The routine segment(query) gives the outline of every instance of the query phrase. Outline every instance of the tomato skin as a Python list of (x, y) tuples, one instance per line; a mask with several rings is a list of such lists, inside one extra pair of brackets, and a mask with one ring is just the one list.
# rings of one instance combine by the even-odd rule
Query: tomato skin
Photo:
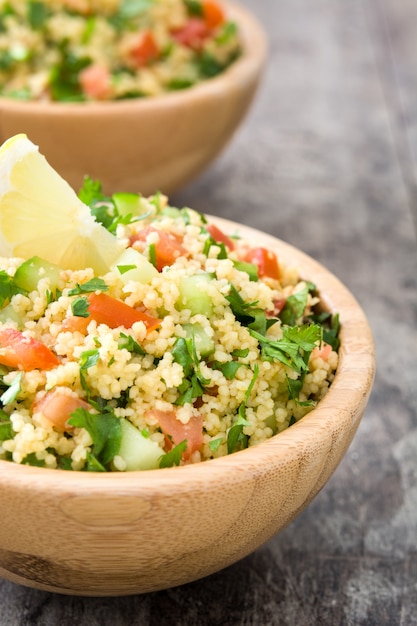
[(155, 318), (144, 312), (138, 310), (104, 293), (93, 293), (88, 296), (89, 306), (88, 308), (89, 316), (86, 320), (93, 320), (100, 324), (105, 324), (111, 328), (116, 328), (120, 326), (127, 328), (131, 328), (134, 323), (141, 321), (145, 324), (148, 332), (160, 326), (161, 320)]
[(159, 48), (151, 32), (145, 31), (138, 34), (136, 41), (130, 50), (130, 57), (138, 67), (144, 67), (159, 57)]
[(46, 346), (37, 340), (30, 337), (26, 337), (22, 332), (12, 329), (4, 329), (0, 331), (0, 363), (8, 367), (25, 371), (31, 371), (35, 369), (48, 370), (52, 369), (60, 364), (58, 357)]
[(205, 39), (210, 35), (210, 31), (204, 19), (197, 17), (193, 17), (188, 20), (184, 26), (177, 30), (172, 31), (171, 34), (176, 41), (182, 45), (197, 50), (201, 50)]
[(227, 235), (223, 233), (223, 231), (214, 224), (209, 224), (206, 228), (209, 233), (214, 240), (218, 243), (223, 243), (231, 251), (235, 249), (234, 243)]
[(225, 22), (225, 15), (223, 10), (221, 6), (214, 0), (203, 0), (202, 6), (204, 22), (209, 29), (213, 29), (216, 28)]
[(155, 244), (156, 260), (156, 267), (159, 272), (166, 266), (169, 266), (173, 264), (179, 256), (187, 256), (187, 252), (182, 244), (182, 240), (171, 233), (159, 230), (149, 225), (131, 237), (130, 242), (131, 246), (140, 250), (141, 252), (145, 248), (145, 244), (149, 234), (154, 233), (158, 233), (158, 240)]
[(192, 416), (187, 424), (183, 424), (177, 419), (174, 411), (162, 411), (155, 409), (147, 411), (147, 416), (156, 420), (159, 424), (162, 431), (166, 437), (166, 449), (169, 450), (173, 446), (177, 445), (187, 439), (187, 447), (183, 454), (183, 460), (188, 461), (193, 453), (200, 449), (203, 442), (203, 420), (200, 415)]
[(112, 92), (111, 83), (111, 78), (107, 68), (101, 65), (94, 64), (88, 66), (80, 72), (79, 79), (83, 93), (89, 97), (100, 100), (106, 99), (110, 97)]
[(262, 247), (257, 247), (249, 250), (246, 254), (244, 260), (257, 266), (259, 277), (268, 277), (274, 279), (280, 279), (280, 270), (277, 257), (274, 252)]
[(39, 400), (35, 401), (32, 409), (34, 413), (39, 411), (49, 421), (50, 421), (57, 431), (61, 432), (74, 430), (72, 426), (67, 424), (67, 420), (71, 417), (72, 412), (79, 408), (83, 408), (89, 411), (92, 407), (87, 402), (75, 396), (66, 393), (58, 388), (54, 388)]

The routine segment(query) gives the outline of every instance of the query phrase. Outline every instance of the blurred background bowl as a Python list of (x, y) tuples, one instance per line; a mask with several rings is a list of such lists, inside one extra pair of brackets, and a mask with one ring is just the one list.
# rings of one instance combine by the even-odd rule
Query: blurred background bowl
[(254, 229), (221, 219), (212, 219), (225, 232), (239, 232), (242, 236), (274, 251), (283, 263), (300, 268), (302, 277), (316, 283), (325, 310), (341, 315), (339, 363), (335, 378), (328, 392), (315, 409), (285, 431), (258, 445), (231, 455), (198, 464), (149, 471), (105, 474), (44, 469), (0, 461), (0, 509), (2, 513), (0, 540), (0, 576), (20, 584), (67, 594), (98, 596), (137, 594), (172, 587), (196, 580), (222, 569), (249, 554), (287, 525), (309, 504), (327, 482), (343, 457), (353, 438), (368, 401), (373, 382), (375, 357), (373, 339), (366, 317), (356, 300), (337, 278), (317, 262), (292, 246)]
[(236, 20), (241, 36), (244, 53), (226, 71), (191, 88), (154, 97), (108, 102), (74, 103), (38, 102), (23, 102), (0, 97), (0, 143), (18, 133), (25, 133), (36, 145), (41, 145), (43, 153), (54, 168), (78, 191), (85, 175), (101, 180), (106, 194), (121, 191), (139, 192), (148, 195), (158, 190), (170, 194), (186, 184), (204, 170), (226, 145), (242, 121), (255, 95), (266, 59), (266, 38), (262, 28), (254, 17), (245, 9), (236, 4), (223, 2), (229, 19)]

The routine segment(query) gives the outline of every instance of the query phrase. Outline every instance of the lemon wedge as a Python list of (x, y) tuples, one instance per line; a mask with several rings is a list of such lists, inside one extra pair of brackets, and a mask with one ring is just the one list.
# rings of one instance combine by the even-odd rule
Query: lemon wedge
[(89, 207), (82, 202), (70, 186), (52, 167), (25, 134), (18, 134), (7, 140), (0, 148), (0, 256), (28, 258), (37, 255), (65, 269), (75, 270), (92, 267), (96, 275), (105, 274), (124, 249), (123, 245), (92, 216)]

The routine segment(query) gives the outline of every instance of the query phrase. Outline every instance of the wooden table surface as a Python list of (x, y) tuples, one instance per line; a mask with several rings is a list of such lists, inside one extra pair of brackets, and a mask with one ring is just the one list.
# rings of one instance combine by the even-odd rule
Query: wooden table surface
[(417, 370), (416, 225), (417, 221), (416, 164), (417, 129), (416, 82), (417, 2), (413, 0), (244, 0), (244, 4), (258, 16), (269, 35), (269, 60), (260, 92), (243, 127), (213, 166), (195, 182), (170, 200), (176, 206), (186, 205), (259, 228), (292, 243), (326, 265), (351, 289), (366, 311), (375, 336), (377, 355), (377, 373), (371, 400), (356, 437), (337, 471), (315, 501), (285, 530), (244, 560), (206, 579), (177, 588), (146, 595), (121, 598), (83, 598), (55, 595), (0, 581), (0, 626), (215, 626), (298, 626), (321, 625), (412, 626), (417, 624), (417, 427), (416, 420)]

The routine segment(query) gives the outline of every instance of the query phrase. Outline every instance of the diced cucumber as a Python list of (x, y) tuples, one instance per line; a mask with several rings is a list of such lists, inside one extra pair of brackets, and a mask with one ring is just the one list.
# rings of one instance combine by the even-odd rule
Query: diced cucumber
[(15, 310), (11, 304), (7, 304), (4, 308), (0, 310), (0, 323), (6, 323), (9, 321), (16, 323), (18, 329), (21, 329), (23, 326), (23, 321), (21, 317)]
[(152, 278), (158, 275), (157, 269), (149, 262), (147, 258), (138, 251), (133, 248), (126, 248), (111, 267), (112, 270), (117, 272), (124, 284), (132, 280), (143, 284), (147, 284), (151, 282)]
[(40, 279), (49, 278), (50, 290), (55, 292), (57, 288), (61, 271), (61, 268), (37, 256), (34, 256), (21, 264), (17, 269), (14, 276), (14, 282), (16, 286), (28, 292), (36, 290)]
[(213, 353), (215, 349), (215, 344), (213, 339), (209, 336), (201, 325), (197, 323), (192, 324), (185, 324), (183, 327), (188, 337), (193, 337), (196, 348), (201, 357), (206, 357)]
[(120, 215), (125, 216), (130, 215), (134, 216), (138, 216), (144, 214), (149, 210), (146, 204), (146, 200), (139, 194), (135, 193), (124, 193), (122, 192), (113, 194), (112, 198), (118, 211)]
[(126, 471), (144, 470), (155, 469), (159, 467), (159, 460), (164, 453), (158, 444), (154, 441), (143, 436), (141, 432), (130, 422), (122, 417), (121, 422), (121, 442), (118, 454), (126, 463)]
[(168, 205), (162, 209), (161, 214), (162, 215), (175, 219), (179, 217), (181, 217), (181, 210), (179, 209)]
[(189, 309), (192, 315), (202, 314), (209, 318), (213, 312), (213, 303), (208, 293), (206, 287), (213, 277), (208, 273), (201, 273), (190, 276), (185, 276), (181, 279), (179, 287), (180, 295), (177, 306), (180, 310)]

